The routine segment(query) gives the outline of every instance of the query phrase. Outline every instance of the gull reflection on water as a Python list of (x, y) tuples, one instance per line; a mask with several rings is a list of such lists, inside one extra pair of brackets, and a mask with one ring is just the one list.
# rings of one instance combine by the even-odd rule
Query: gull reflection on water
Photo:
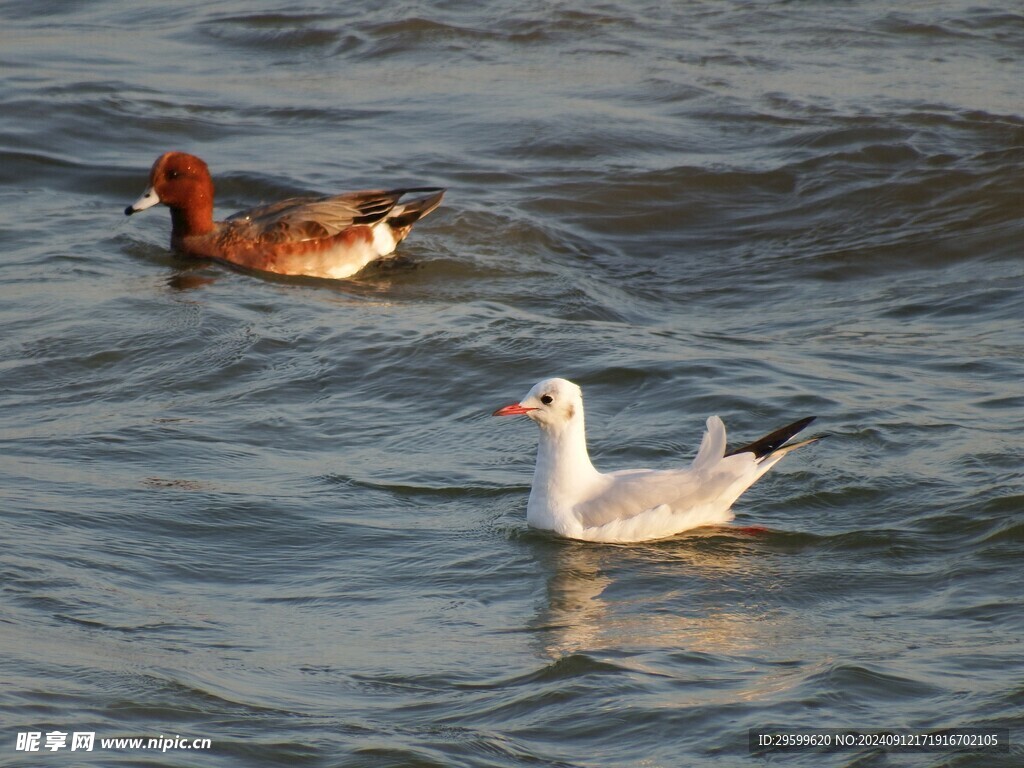
[(543, 560), (550, 571), (546, 600), (538, 612), (533, 627), (546, 655), (554, 659), (575, 653), (629, 648), (633, 650), (675, 648), (688, 653), (738, 654), (757, 646), (770, 626), (758, 599), (737, 601), (743, 590), (736, 581), (749, 579), (753, 558), (746, 543), (711, 528), (709, 534), (689, 536), (642, 546), (607, 546), (562, 541), (547, 551)]

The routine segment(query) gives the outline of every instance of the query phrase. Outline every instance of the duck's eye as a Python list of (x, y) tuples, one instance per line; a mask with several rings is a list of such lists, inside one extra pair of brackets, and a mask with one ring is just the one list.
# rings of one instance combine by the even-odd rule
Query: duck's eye
[(167, 171), (167, 177), (172, 180), (179, 178), (182, 174), (178, 171), (174, 170)]
[(543, 404), (547, 405), (552, 403), (553, 402), (553, 398), (549, 395), (543, 395), (540, 399)]

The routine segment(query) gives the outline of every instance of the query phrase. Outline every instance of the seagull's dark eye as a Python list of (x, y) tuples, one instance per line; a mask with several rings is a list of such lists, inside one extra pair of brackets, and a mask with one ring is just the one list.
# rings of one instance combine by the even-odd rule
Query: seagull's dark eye
[(553, 402), (553, 398), (549, 395), (543, 395), (540, 399), (543, 404), (547, 405), (552, 403)]

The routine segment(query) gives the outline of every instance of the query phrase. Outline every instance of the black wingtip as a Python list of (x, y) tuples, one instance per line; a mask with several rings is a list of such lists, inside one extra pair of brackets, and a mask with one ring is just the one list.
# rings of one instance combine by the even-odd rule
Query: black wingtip
[(766, 456), (776, 450), (814, 421), (817, 417), (811, 416), (799, 420), (768, 434), (749, 444), (727, 452), (725, 456), (730, 456), (745, 453), (754, 453), (756, 460)]
[(430, 193), (425, 196), (416, 198), (402, 205), (402, 214), (395, 216), (390, 216), (387, 221), (393, 229), (398, 230), (410, 227), (418, 221), (430, 213), (439, 206), (446, 192), (446, 188), (416, 188), (404, 190), (402, 194), (417, 193)]

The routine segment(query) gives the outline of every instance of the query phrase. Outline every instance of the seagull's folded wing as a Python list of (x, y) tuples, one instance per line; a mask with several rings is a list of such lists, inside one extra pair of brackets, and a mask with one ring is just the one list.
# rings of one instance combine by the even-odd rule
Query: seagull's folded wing
[(590, 498), (579, 502), (574, 509), (585, 529), (616, 523), (622, 525), (628, 520), (634, 520), (634, 525), (642, 525), (641, 521), (633, 519), (645, 516), (681, 516), (689, 513), (719, 515), (727, 510), (735, 500), (758, 476), (758, 467), (748, 454), (723, 459), (700, 470), (689, 469), (673, 470), (629, 470), (605, 475), (606, 482), (601, 490)]

